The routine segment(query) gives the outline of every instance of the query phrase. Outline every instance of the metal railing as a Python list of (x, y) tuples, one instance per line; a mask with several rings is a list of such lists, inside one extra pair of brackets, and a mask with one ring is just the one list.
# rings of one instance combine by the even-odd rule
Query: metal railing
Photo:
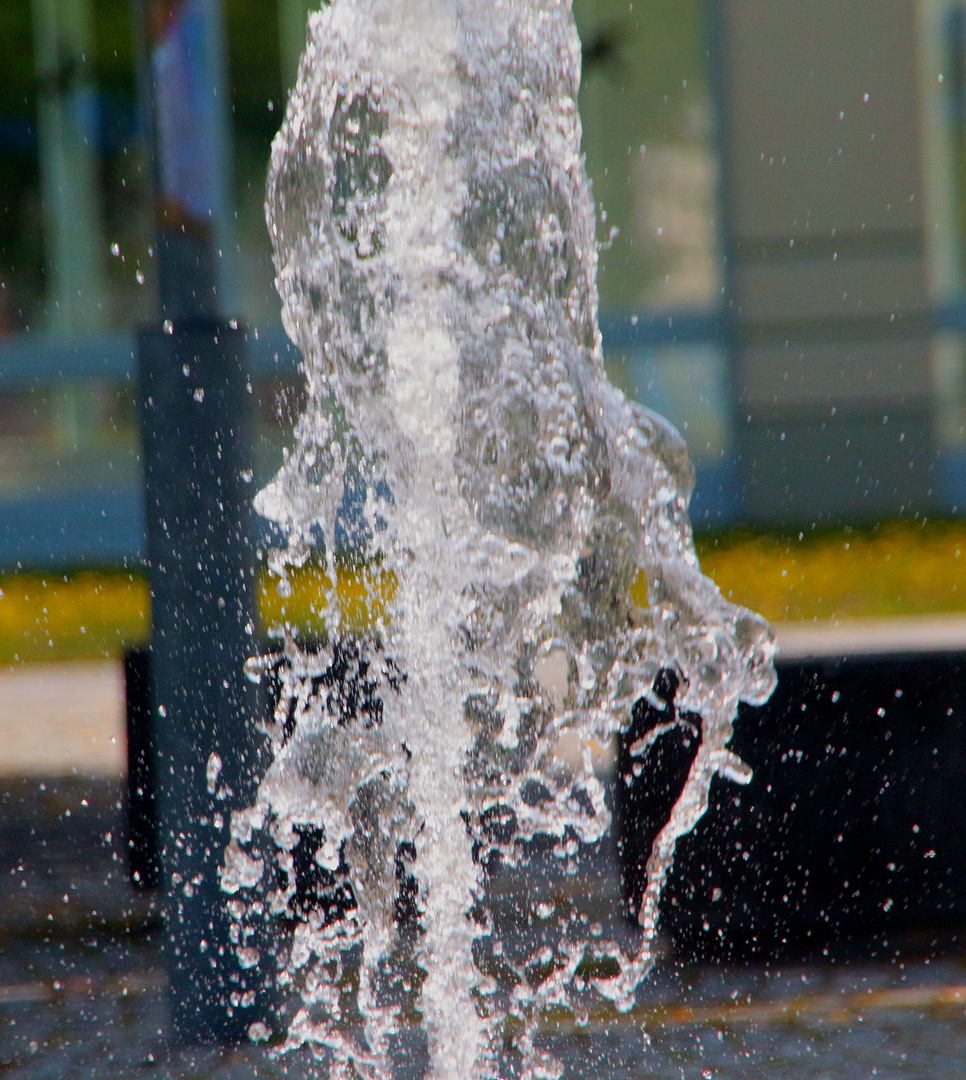
[[(138, 565), (145, 556), (143, 498), (140, 484), (129, 476), (117, 483), (15, 490), (12, 495), (0, 496), (0, 572), (29, 567), (84, 565)], [(50, 337), (28, 334), (0, 341), (0, 396), (103, 381), (135, 389), (137, 380), (134, 334), (113, 333), (70, 337)], [(640, 314), (604, 312), (600, 321), (606, 350), (616, 352), (711, 344), (729, 352), (732, 330), (724, 314), (682, 311)], [(297, 379), (299, 354), (279, 325), (249, 330), (247, 345), (252, 378), (260, 382)], [(698, 517), (711, 524), (735, 521), (734, 472), (732, 463), (726, 461), (719, 467), (698, 465)], [(966, 302), (934, 310), (930, 330), (966, 332)]]

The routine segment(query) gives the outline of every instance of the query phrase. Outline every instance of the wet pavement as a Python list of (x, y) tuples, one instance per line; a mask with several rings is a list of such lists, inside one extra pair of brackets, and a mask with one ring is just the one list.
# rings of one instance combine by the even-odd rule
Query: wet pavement
[[(130, 1076), (168, 1078), (310, 1077), (313, 1062), (297, 1056), (275, 1059), (262, 1047), (176, 1048), (169, 1046), (165, 980), (157, 912), (150, 896), (137, 892), (127, 883), (120, 779), (42, 778), (34, 776), (0, 779), (0, 1076), (28, 1080)], [(848, 942), (810, 960), (795, 963), (695, 964), (667, 955), (641, 990), (635, 1011), (619, 1019), (601, 1014), (579, 1028), (570, 1020), (544, 1027), (545, 1041), (573, 1077), (750, 1080), (757, 1078), (844, 1080), (869, 1077), (963, 1080), (966, 1076), (966, 953), (953, 934), (940, 941), (927, 936), (893, 947)], [(584, 878), (570, 879), (567, 886), (594, 890), (604, 914), (616, 919), (616, 874), (601, 859), (587, 860)], [(509, 897), (524, 884), (508, 879), (503, 883)]]

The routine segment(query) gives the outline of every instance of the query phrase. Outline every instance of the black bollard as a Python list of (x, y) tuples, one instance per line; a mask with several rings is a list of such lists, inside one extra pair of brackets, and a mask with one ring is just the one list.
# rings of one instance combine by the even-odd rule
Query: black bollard
[(127, 854), (129, 878), (136, 889), (153, 889), (158, 887), (160, 880), (155, 794), (156, 790), (154, 730), (152, 707), (151, 651), (149, 647), (128, 650), (124, 657), (124, 670), (126, 710), (127, 772), (126, 811), (127, 827)]
[(254, 1020), (266, 1021), (267, 1004), (261, 965), (242, 971), (229, 940), (228, 897), (220, 891), (219, 872), (232, 810), (251, 805), (263, 762), (262, 740), (252, 723), (263, 707), (258, 689), (244, 678), (243, 663), (257, 648), (254, 556), (251, 500), (252, 402), (244, 361), (244, 331), (216, 320), (197, 320), (142, 333), (139, 340), (141, 420), (153, 629), (151, 670), (156, 814), (159, 837), (167, 957), (175, 1038), (183, 1042), (238, 1041)]

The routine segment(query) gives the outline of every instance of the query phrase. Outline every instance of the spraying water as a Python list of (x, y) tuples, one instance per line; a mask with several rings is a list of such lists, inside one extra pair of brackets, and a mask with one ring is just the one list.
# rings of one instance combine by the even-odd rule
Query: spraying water
[[(715, 773), (746, 783), (751, 771), (727, 749), (738, 701), (763, 702), (774, 686), (772, 633), (760, 617), (726, 602), (698, 567), (686, 511), (694, 477), (683, 440), (668, 423), (614, 390), (604, 375), (597, 318), (596, 239), (576, 102), (581, 54), (567, 0), (340, 0), (310, 19), (308, 45), (270, 164), (267, 210), (286, 329), (303, 353), (309, 398), (292, 453), (255, 505), (284, 530), (289, 541), (272, 562), (281, 582), (322, 545), (329, 554), (328, 643), (310, 650), (290, 627), (282, 653), (252, 661), (251, 675), (276, 679), (275, 759), (250, 810), (235, 816), (222, 884), (233, 898), (242, 963), (255, 963), (252, 923), (267, 915), (276, 921), (281, 981), (302, 995), (285, 1046), (309, 1044), (332, 1076), (389, 1076), (404, 1032), (421, 1019), (432, 1076), (445, 1080), (497, 1076), (509, 1050), (520, 1076), (557, 1076), (560, 1069), (534, 1047), (535, 1026), (550, 1007), (579, 1010), (590, 994), (626, 1011), (651, 964), (659, 898), (678, 841), (704, 813)], [(495, 866), (524, 866), (535, 843), (552, 844), (560, 858), (603, 837), (612, 821), (592, 753), (629, 728), (632, 704), (643, 696), (661, 708), (658, 674), (668, 669), (678, 678), (677, 707), (700, 717), (700, 744), (682, 792), (652, 847), (634, 947), (587, 934), (577, 906), (559, 912), (532, 951), (504, 949), (486, 890)], [(335, 536), (339, 511), (349, 490), (365, 492), (354, 542), (363, 548), (373, 593), (395, 584), (390, 610), (363, 641), (341, 633)]]

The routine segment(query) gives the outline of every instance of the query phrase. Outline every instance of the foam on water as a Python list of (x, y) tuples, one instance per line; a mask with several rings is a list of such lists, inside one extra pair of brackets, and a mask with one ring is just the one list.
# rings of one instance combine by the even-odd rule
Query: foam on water
[[(624, 398), (605, 378), (598, 329), (593, 205), (580, 151), (579, 46), (567, 0), (340, 0), (310, 19), (308, 46), (272, 157), (267, 208), (286, 329), (303, 354), (309, 401), (291, 454), (256, 506), (289, 536), (273, 563), (281, 578), (324, 545), (336, 584), (327, 600), (328, 644), (309, 649), (291, 626), (281, 654), (251, 662), (253, 677), (271, 672), (279, 691), (272, 764), (251, 811), (236, 815), (222, 883), (233, 895), (242, 962), (251, 964), (251, 923), (274, 919), (282, 983), (302, 997), (285, 1045), (310, 1044), (332, 1075), (389, 1076), (402, 1029), (421, 1015), (433, 1076), (450, 1080), (497, 1075), (510, 1043), (520, 1076), (555, 1076), (559, 1070), (533, 1047), (535, 1025), (550, 1006), (580, 1010), (593, 994), (626, 1011), (651, 963), (660, 894), (678, 840), (703, 815), (715, 773), (746, 783), (751, 773), (727, 748), (738, 701), (764, 701), (774, 685), (772, 632), (760, 618), (727, 602), (698, 568), (686, 509), (694, 477), (683, 440), (665, 420)], [(528, 955), (503, 951), (486, 890), (496, 865), (524, 865), (535, 842), (555, 843), (561, 856), (604, 836), (611, 819), (592, 754), (628, 728), (634, 701), (655, 695), (655, 677), (668, 667), (680, 677), (677, 705), (701, 716), (701, 741), (686, 784), (650, 855), (635, 948), (584, 934), (576, 905)], [(348, 489), (366, 492), (356, 535), (375, 580), (397, 582), (389, 614), (363, 642), (340, 636), (335, 526)], [(548, 898), (534, 895), (530, 905), (545, 918)]]

